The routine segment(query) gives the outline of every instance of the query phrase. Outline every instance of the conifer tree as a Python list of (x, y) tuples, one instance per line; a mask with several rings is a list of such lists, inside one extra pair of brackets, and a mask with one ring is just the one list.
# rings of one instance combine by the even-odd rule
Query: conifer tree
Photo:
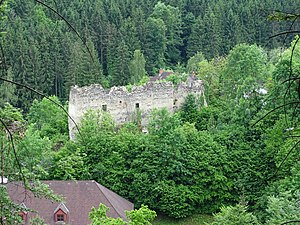
[[(0, 107), (3, 107), (5, 103), (15, 104), (17, 100), (17, 97), (15, 93), (16, 89), (16, 86), (10, 83), (2, 82), (0, 84)], [(9, 80), (13, 80), (13, 75), (12, 70), (10, 67), (7, 71), (7, 73), (3, 77)]]
[(134, 53), (133, 58), (130, 62), (129, 67), (130, 78), (130, 82), (134, 84), (139, 82), (146, 74), (145, 67), (145, 61), (143, 53), (142, 54), (141, 50), (135, 50)]
[(66, 84), (68, 89), (73, 85), (83, 86), (95, 83), (101, 83), (103, 78), (102, 69), (100, 64), (98, 60), (98, 57), (93, 44), (91, 40), (88, 40), (87, 42), (88, 50), (83, 46), (81, 42), (77, 41), (72, 45), (70, 54), (68, 71), (67, 74), (67, 80)]
[(182, 41), (181, 37), (182, 31), (182, 24), (181, 13), (178, 8), (170, 6), (171, 5), (165, 5), (164, 3), (158, 2), (155, 6), (152, 14), (151, 17), (155, 18), (159, 18), (164, 22), (166, 29), (166, 48), (165, 55), (166, 61), (170, 64), (177, 64), (180, 60), (180, 49), (182, 45)]
[(187, 47), (187, 57), (189, 58), (193, 56), (198, 52), (202, 52), (202, 39), (201, 35), (205, 28), (202, 18), (200, 16), (196, 18), (194, 24), (193, 24), (191, 29), (191, 33), (188, 40)]
[(111, 60), (112, 64), (111, 64), (109, 69), (111, 78), (112, 80), (112, 85), (120, 86), (128, 84), (130, 79), (129, 76), (129, 70), (128, 66), (129, 62), (129, 54), (128, 47), (125, 42), (124, 40), (121, 40), (116, 47), (112, 53), (111, 58), (112, 56)]
[(145, 27), (145, 33), (146, 33), (145, 37), (144, 48), (144, 52), (147, 64), (146, 65), (146, 69), (149, 75), (150, 74), (155, 74), (158, 70), (159, 68), (163, 68), (165, 64), (165, 58), (164, 54), (166, 49), (166, 37), (165, 33), (166, 31), (166, 27), (163, 21), (164, 20), (153, 18), (154, 17), (149, 17), (146, 22)]
[(124, 40), (128, 47), (131, 56), (133, 53), (136, 49), (140, 49), (141, 48), (139, 38), (138, 40), (137, 30), (133, 21), (130, 16), (129, 18), (125, 19), (120, 30), (121, 36), (122, 34), (122, 39)]

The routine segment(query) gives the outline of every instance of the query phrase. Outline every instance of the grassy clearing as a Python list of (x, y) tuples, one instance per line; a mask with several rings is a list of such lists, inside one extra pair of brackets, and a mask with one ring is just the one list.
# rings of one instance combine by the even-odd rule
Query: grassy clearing
[(173, 219), (165, 216), (159, 215), (157, 217), (153, 223), (153, 225), (203, 225), (206, 223), (212, 222), (213, 220), (212, 216), (211, 215), (195, 214), (192, 216), (187, 218), (181, 219)]

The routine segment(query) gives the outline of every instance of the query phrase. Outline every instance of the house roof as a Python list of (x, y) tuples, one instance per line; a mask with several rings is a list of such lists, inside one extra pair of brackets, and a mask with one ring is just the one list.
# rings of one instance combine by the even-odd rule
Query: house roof
[(153, 82), (160, 80), (164, 80), (165, 79), (169, 76), (175, 72), (169, 71), (159, 71), (161, 72), (157, 75), (152, 77), (150, 77), (150, 81)]
[(55, 214), (58, 210), (62, 210), (64, 213), (68, 214), (69, 212), (68, 208), (67, 208), (63, 202), (61, 203), (60, 203), (54, 211)]
[[(103, 203), (111, 209), (106, 213), (109, 217), (126, 219), (125, 211), (129, 211), (133, 209), (133, 204), (115, 193), (96, 182), (96, 181), (91, 180), (85, 181), (42, 181), (46, 184), (57, 194), (61, 195), (65, 198), (64, 209), (69, 210), (68, 215), (69, 220), (67, 224), (74, 225), (85, 225), (90, 224), (90, 220), (88, 219), (88, 215), (92, 207), (98, 208), (99, 204)], [(20, 204), (24, 203), (30, 209), (37, 211), (37, 213), (31, 212), (28, 213), (28, 218), (32, 218), (38, 215), (49, 225), (54, 225), (54, 212), (58, 209), (61, 204), (60, 202), (53, 202), (47, 199), (41, 199), (34, 197), (32, 193), (28, 191), (25, 193), (24, 187), (18, 183), (12, 183), (7, 183), (7, 188), (10, 196), (15, 203)]]

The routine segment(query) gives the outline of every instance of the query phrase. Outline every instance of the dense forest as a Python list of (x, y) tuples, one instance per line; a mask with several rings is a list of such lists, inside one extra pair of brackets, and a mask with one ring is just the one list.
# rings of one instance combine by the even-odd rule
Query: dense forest
[[(282, 39), (274, 38), (269, 40), (269, 36), (288, 29), (290, 24), (268, 21), (267, 16), (275, 10), (293, 12), (298, 6), (297, 1), (289, 0), (272, 1), (252, 0), (241, 3), (237, 0), (226, 1), (220, 0), (167, 0), (163, 1), (151, 0), (97, 0), (75, 1), (66, 0), (58, 1), (47, 1), (46, 3), (66, 19), (81, 36), (82, 41), (67, 24), (52, 11), (35, 1), (10, 0), (7, 12), (7, 19), (1, 22), (6, 35), (2, 39), (2, 47), (5, 55), (8, 72), (5, 76), (17, 82), (28, 85), (48, 95), (55, 95), (64, 101), (68, 100), (69, 87), (75, 84), (81, 86), (99, 82), (106, 87), (133, 83), (140, 79), (134, 72), (133, 64), (145, 60), (146, 71), (144, 75), (154, 76), (160, 68), (183, 71), (188, 60), (198, 52), (202, 52), (206, 59), (226, 56), (236, 44), (242, 43), (257, 44), (270, 49), (281, 47)], [(19, 87), (7, 94), (12, 102), (27, 111), (32, 99), (41, 97)], [(286, 45), (292, 40), (287, 38)]]
[[(276, 225), (287, 221), (300, 219), (299, 108), (299, 81), (300, 65), (300, 54), (299, 37), (277, 38), (267, 39), (272, 35), (290, 28), (291, 23), (266, 20), (267, 16), (275, 10), (292, 13), (297, 7), (297, 1), (251, 1), (195, 0), (160, 1), (148, 0), (99, 0), (46, 2), (68, 21), (69, 25), (52, 11), (35, 1), (10, 0), (5, 10), (6, 17), (2, 17), (1, 51), (1, 76), (38, 90), (51, 97), (45, 98), (23, 87), (1, 82), (0, 87), (0, 123), (1, 173), (13, 180), (48, 180), (93, 179), (131, 201), (138, 207), (144, 204), (158, 213), (177, 219), (188, 217), (194, 214), (215, 214), (213, 224), (263, 224)], [(159, 68), (174, 70), (176, 77), (193, 72), (205, 83), (205, 106), (203, 97), (189, 95), (175, 114), (164, 110), (154, 110), (149, 119), (148, 134), (141, 132), (138, 120), (121, 126), (115, 124), (109, 113), (100, 111), (89, 111), (79, 125), (80, 132), (72, 142), (68, 136), (68, 115), (56, 104), (62, 104), (66, 111), (69, 86), (100, 83), (106, 88), (116, 85), (137, 84), (146, 77), (156, 75)], [(4, 215), (11, 213), (8, 199), (1, 198), (0, 203), (7, 205)], [(294, 22), (292, 28), (299, 29), (299, 23)], [(0, 187), (0, 196), (6, 196)]]

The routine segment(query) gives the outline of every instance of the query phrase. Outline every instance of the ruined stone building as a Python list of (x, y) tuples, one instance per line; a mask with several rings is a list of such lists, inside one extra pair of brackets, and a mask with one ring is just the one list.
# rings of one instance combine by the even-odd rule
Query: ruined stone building
[[(196, 80), (194, 76), (190, 76), (187, 81), (174, 86), (171, 82), (159, 82), (160, 73), (157, 78), (150, 81), (142, 86), (133, 86), (129, 92), (125, 86), (117, 87), (113, 87), (110, 89), (104, 89), (99, 83), (84, 87), (78, 87), (76, 86), (71, 88), (69, 100), (69, 115), (73, 118), (76, 123), (79, 123), (81, 118), (88, 109), (98, 109), (109, 112), (117, 124), (122, 124), (131, 120), (138, 110), (141, 118), (141, 124), (144, 128), (148, 121), (147, 118), (152, 110), (156, 108), (157, 109), (165, 108), (170, 111), (173, 112), (182, 104), (186, 96), (190, 93), (192, 93), (199, 96), (204, 94), (203, 82), (200, 80)], [(69, 125), (70, 139), (74, 138), (75, 130), (75, 124), (69, 119)]]

